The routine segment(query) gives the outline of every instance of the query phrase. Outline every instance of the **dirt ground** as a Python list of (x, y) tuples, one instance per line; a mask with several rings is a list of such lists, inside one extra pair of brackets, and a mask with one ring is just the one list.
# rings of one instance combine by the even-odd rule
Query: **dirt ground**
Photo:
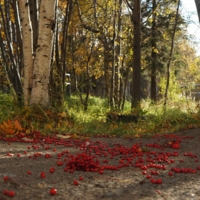
[[(49, 199), (68, 200), (110, 200), (119, 199), (128, 200), (132, 199), (149, 200), (161, 199), (178, 200), (200, 200), (200, 129), (192, 129), (176, 132), (153, 138), (110, 138), (100, 137), (87, 140), (74, 140), (65, 138), (53, 139), (47, 138), (40, 141), (27, 143), (23, 142), (11, 142), (9, 146), (7, 141), (0, 140), (0, 200), (14, 199), (25, 200), (45, 200)], [(50, 188), (55, 188), (58, 192), (54, 195), (50, 194)], [(41, 177), (41, 172), (46, 177)], [(79, 180), (80, 176), (84, 180)], [(14, 196), (12, 197), (12, 191), (14, 192)]]

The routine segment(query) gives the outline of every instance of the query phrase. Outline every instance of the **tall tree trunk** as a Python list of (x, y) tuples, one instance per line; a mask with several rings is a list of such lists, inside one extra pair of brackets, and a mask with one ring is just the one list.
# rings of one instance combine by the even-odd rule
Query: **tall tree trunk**
[(24, 94), (24, 104), (27, 105), (28, 105), (30, 100), (31, 94), (32, 85), (33, 61), (33, 47), (32, 38), (33, 40), (32, 33), (32, 29), (29, 12), (28, 0), (27, 1), (21, 0), (19, 0), (18, 3), (19, 3), (19, 7), (20, 19), (22, 28), (23, 46), (23, 50), (24, 68), (24, 82), (23, 86)]
[(176, 15), (174, 27), (173, 32), (171, 44), (170, 54), (169, 55), (169, 59), (167, 65), (167, 79), (165, 92), (164, 99), (165, 97), (164, 102), (164, 111), (166, 111), (166, 107), (168, 95), (169, 86), (170, 78), (170, 68), (172, 57), (174, 46), (174, 41), (176, 30), (177, 24), (179, 13), (180, 0), (178, 0), (177, 10), (176, 11)]
[(63, 26), (63, 38), (61, 46), (61, 63), (59, 72), (61, 77), (63, 86), (63, 90), (64, 90), (65, 82), (66, 64), (66, 53), (67, 41), (68, 31), (68, 27), (70, 22), (73, 6), (73, 2), (72, 0), (68, 0), (67, 3), (65, 14), (65, 16)]
[(118, 7), (118, 16), (117, 29), (116, 40), (115, 55), (115, 59), (116, 63), (115, 70), (116, 75), (115, 76), (115, 85), (114, 94), (115, 102), (117, 109), (120, 109), (121, 97), (122, 97), (121, 94), (120, 88), (122, 89), (122, 87), (120, 87), (120, 73), (121, 65), (122, 61), (121, 56), (121, 39), (120, 35), (121, 29), (121, 21), (122, 5), (122, 0), (119, 0)]
[(156, 67), (157, 59), (156, 61), (157, 57), (156, 48), (157, 48), (156, 43), (156, 11), (155, 13), (156, 7), (156, 0), (152, 0), (152, 24), (151, 45), (152, 49), (151, 56), (152, 61), (151, 70), (151, 100), (155, 101), (156, 100), (156, 96), (157, 92), (156, 91), (157, 87), (156, 78)]
[(55, 6), (56, 0), (42, 0), (40, 5), (39, 24), (38, 41), (36, 51), (36, 56), (34, 61), (33, 70), (33, 83), (30, 103), (31, 105), (38, 104), (39, 104), (46, 107), (49, 103), (49, 81), (50, 71), (51, 57), (53, 44), (53, 40), (55, 24)]
[[(58, 12), (57, 14), (55, 9), (56, 16), (55, 19), (55, 34), (53, 48), (52, 53), (51, 64), (52, 62), (50, 77), (49, 92), (51, 104), (54, 107), (62, 107), (64, 102), (64, 88), (65, 90), (63, 83), (63, 73), (64, 73), (61, 67), (60, 57), (59, 52), (60, 51), (59, 44), (59, 36), (58, 17)], [(58, 0), (56, 0), (56, 10), (58, 5)], [(55, 58), (55, 63), (54, 60), (54, 56)], [(61, 52), (63, 53), (62, 50)]]
[(113, 109), (115, 105), (114, 91), (115, 87), (115, 78), (116, 74), (115, 67), (115, 43), (116, 35), (115, 31), (116, 23), (116, 0), (115, 1), (114, 12), (113, 25), (112, 23), (113, 28), (112, 43), (112, 69), (111, 74), (110, 93), (110, 105), (111, 109)]
[(132, 85), (132, 102), (131, 106), (132, 108), (137, 107), (138, 104), (140, 100), (141, 92), (141, 44), (140, 46), (141, 38), (141, 22), (140, 15), (141, 17), (140, 4), (140, 0), (134, 0), (134, 10), (133, 14), (134, 32), (133, 51), (134, 52), (133, 65)]
[(18, 65), (20, 76), (22, 76), (22, 71), (24, 66), (23, 59), (23, 49), (22, 36), (21, 32), (20, 23), (19, 10), (17, 1), (15, 0), (12, 5), (14, 12), (15, 19), (15, 23), (16, 29), (15, 27), (16, 33), (15, 38), (16, 36), (17, 49), (18, 61)]

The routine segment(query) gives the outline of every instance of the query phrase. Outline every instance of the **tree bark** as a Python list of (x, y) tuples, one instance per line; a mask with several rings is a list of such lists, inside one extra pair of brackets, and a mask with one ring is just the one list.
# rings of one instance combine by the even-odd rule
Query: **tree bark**
[(50, 72), (51, 56), (52, 52), (53, 40), (55, 24), (55, 6), (56, 0), (42, 0), (40, 6), (39, 24), (38, 41), (36, 51), (36, 56), (34, 61), (33, 70), (33, 84), (31, 96), (30, 105), (39, 104), (45, 107), (48, 106), (49, 102), (49, 91), (48, 89)]
[(33, 44), (33, 51), (35, 54), (37, 42), (38, 36), (38, 0), (28, 0), (29, 5), (30, 15), (30, 19), (32, 24), (32, 28), (34, 31), (33, 30), (32, 34), (33, 40), (32, 38)]
[(156, 8), (156, 0), (151, 0), (153, 1), (152, 4), (152, 32), (151, 37), (152, 35), (151, 42), (151, 57), (152, 61), (151, 66), (151, 100), (156, 101), (156, 92), (157, 94), (156, 89), (157, 85), (156, 80), (156, 62), (157, 64), (156, 60), (157, 58), (156, 47), (157, 49), (156, 44), (156, 14), (155, 10)]
[(122, 22), (122, 15), (121, 17), (122, 11), (122, 0), (119, 0), (118, 4), (117, 8), (118, 7), (117, 15), (118, 19), (117, 24), (116, 43), (117, 43), (115, 49), (115, 62), (116, 60), (115, 71), (116, 75), (115, 76), (115, 86), (114, 93), (115, 103), (115, 107), (117, 107), (117, 109), (120, 109), (120, 105), (122, 97), (122, 90), (121, 92), (122, 87), (120, 87), (120, 72), (122, 60), (121, 57), (121, 39), (120, 34), (122, 29), (122, 25), (121, 20)]
[(131, 106), (132, 108), (137, 107), (138, 104), (140, 100), (141, 92), (141, 44), (140, 46), (141, 38), (141, 22), (140, 15), (141, 17), (140, 8), (140, 0), (134, 0), (134, 10), (133, 14), (134, 32), (133, 51), (134, 52), (133, 65), (132, 84), (132, 102)]
[(30, 19), (29, 10), (28, 1), (20, 0), (18, 2), (20, 17), (21, 24), (22, 28), (23, 46), (23, 50), (24, 68), (24, 81), (23, 85), (24, 97), (24, 104), (27, 105), (28, 105), (30, 100), (31, 94), (32, 85), (33, 61), (33, 47), (32, 38), (33, 40), (32, 33), (32, 27)]

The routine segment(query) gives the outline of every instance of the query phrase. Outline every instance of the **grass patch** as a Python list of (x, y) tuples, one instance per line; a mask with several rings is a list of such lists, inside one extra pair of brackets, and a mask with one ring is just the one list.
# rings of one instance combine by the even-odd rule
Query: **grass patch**
[(162, 133), (186, 129), (188, 128), (199, 127), (200, 115), (200, 110), (198, 105), (199, 104), (193, 101), (184, 99), (174, 102), (168, 102), (167, 108), (165, 113), (163, 113), (163, 100), (152, 104), (151, 100), (145, 100), (141, 101), (141, 108), (130, 111), (130, 102), (126, 101), (124, 111), (117, 114), (135, 114), (140, 116), (137, 122), (129, 122), (127, 123), (111, 121), (113, 122), (106, 122), (106, 116), (110, 111), (107, 105), (107, 100), (95, 97), (90, 97), (88, 104), (88, 111), (84, 110), (77, 95), (66, 99), (63, 111), (54, 109), (43, 110), (40, 108), (30, 108), (28, 107), (20, 108), (15, 105), (12, 96), (5, 94), (0, 94), (0, 123), (9, 119), (14, 120), (18, 119), (23, 127), (27, 127), (30, 129), (38, 130), (45, 134), (49, 134), (54, 131), (65, 133), (80, 134), (91, 135), (89, 136), (99, 135), (130, 136), (140, 135), (149, 136), (153, 135), (156, 133)]

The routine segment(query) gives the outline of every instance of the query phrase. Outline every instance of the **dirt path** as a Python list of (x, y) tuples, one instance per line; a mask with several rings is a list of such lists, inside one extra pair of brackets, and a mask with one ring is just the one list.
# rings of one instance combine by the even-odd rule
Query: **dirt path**
[[(182, 131), (155, 138), (136, 138), (132, 139), (116, 138), (92, 138), (88, 141), (84, 141), (65, 139), (44, 140), (34, 144), (30, 143), (14, 142), (9, 145), (4, 141), (0, 140), (0, 200), (12, 199), (27, 200), (46, 199), (71, 200), (103, 200), (120, 199), (127, 200), (134, 199), (151, 200), (156, 199), (183, 200), (200, 200), (200, 129), (190, 129), (192, 130)], [(51, 188), (57, 188), (57, 194), (51, 196), (49, 192)], [(9, 194), (5, 195), (6, 191), (15, 191), (14, 197), (10, 197)], [(89, 172), (76, 170), (76, 168), (90, 170)], [(41, 179), (41, 172), (45, 173), (46, 177)], [(74, 185), (74, 180), (78, 180), (78, 186)], [(54, 169), (51, 174), (48, 170)], [(170, 171), (173, 176), (168, 176)], [(32, 174), (26, 174), (29, 170)], [(53, 144), (46, 144), (51, 141)], [(83, 180), (79, 180), (81, 175)], [(151, 183), (156, 181), (159, 183)]]

